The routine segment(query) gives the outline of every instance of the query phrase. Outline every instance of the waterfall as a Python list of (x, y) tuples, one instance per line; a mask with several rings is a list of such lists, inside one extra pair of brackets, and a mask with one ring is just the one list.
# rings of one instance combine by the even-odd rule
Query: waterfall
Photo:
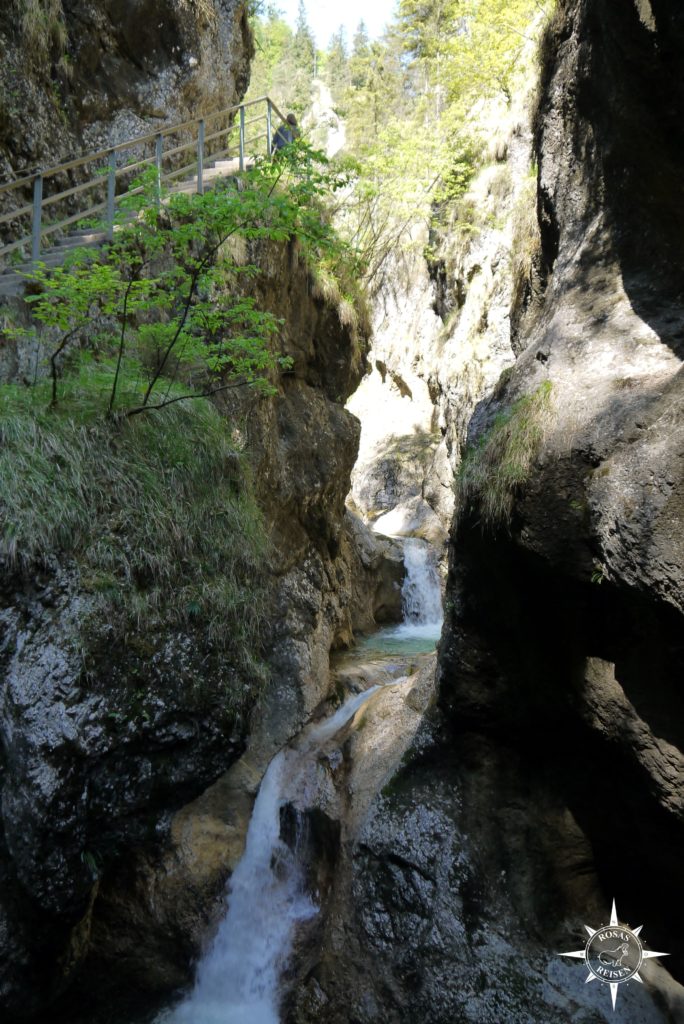
[[(261, 784), (248, 829), (244, 853), (232, 876), (227, 893), (228, 909), (211, 944), (198, 967), (194, 988), (180, 1004), (157, 1019), (157, 1024), (279, 1024), (280, 980), (290, 958), (297, 925), (315, 916), (319, 909), (307, 888), (296, 842), (293, 850), (281, 837), (281, 808), (289, 803), (302, 808), (316, 805), (317, 755), (379, 687), (375, 686), (347, 700), (333, 716), (306, 727), (292, 744), (278, 753), (271, 762)], [(408, 537), (404, 542), (405, 580), (402, 591), (404, 623), (379, 632), (387, 651), (395, 644), (415, 644), (417, 639), (434, 643), (440, 632), (442, 619), (441, 592), (434, 549), (424, 540)]]
[(402, 603), (405, 622), (409, 624), (428, 626), (432, 625), (441, 626), (442, 618), (442, 607), (440, 583), (433, 550), (427, 542), (416, 538), (407, 538), (404, 543), (404, 559), (406, 575), (402, 590)]
[(443, 617), (441, 591), (435, 552), (429, 543), (417, 538), (407, 538), (404, 542), (404, 561), (406, 574), (402, 590), (403, 623), (390, 631), (396, 639), (437, 639), (440, 633)]
[(209, 949), (199, 964), (194, 989), (181, 1004), (158, 1019), (157, 1024), (279, 1024), (279, 979), (290, 955), (297, 924), (314, 916), (319, 910), (306, 890), (296, 848), (292, 850), (280, 839), (280, 810), (285, 803), (306, 800), (308, 777), (315, 768), (317, 750), (343, 727), (379, 687), (375, 686), (351, 698), (331, 717), (304, 729), (293, 746), (280, 751), (271, 762), (261, 784), (247, 834), (245, 851), (230, 880), (227, 898), (228, 910)]

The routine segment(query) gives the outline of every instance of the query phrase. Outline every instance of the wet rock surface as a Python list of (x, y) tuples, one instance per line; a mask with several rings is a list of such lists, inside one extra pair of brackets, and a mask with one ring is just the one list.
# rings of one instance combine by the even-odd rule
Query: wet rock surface
[[(591, 848), (569, 811), (512, 751), (465, 734), (452, 747), (448, 763), (442, 746), (423, 731), (417, 735), (413, 761), (387, 785), (364, 820), (338, 872), (337, 892), (330, 908), (322, 951), (299, 988), (295, 1007), (285, 1020), (312, 1023), (318, 1020), (371, 1022), (423, 1020), (432, 1024), (548, 1024), (549, 1019), (586, 1024), (614, 1019), (608, 988), (585, 985), (585, 965), (556, 957), (557, 950), (582, 948), (586, 939), (581, 923), (572, 921), (570, 907), (580, 901), (594, 927), (603, 919), (602, 900), (591, 871)], [(622, 986), (619, 1009), (623, 1019), (651, 1024), (678, 1020), (684, 1001), (670, 979), (653, 963), (643, 969), (645, 985)]]
[[(358, 445), (359, 425), (337, 399), (355, 387), (364, 369), (364, 337), (342, 324), (336, 309), (311, 296), (307, 270), (285, 246), (249, 254), (264, 269), (257, 301), (289, 319), (283, 342), (294, 366), (274, 397), (258, 402), (240, 399), (221, 404), (229, 424), (240, 423), (248, 436), (257, 494), (273, 543), (268, 603), (263, 613), (269, 624), (266, 656), (270, 681), (257, 702), (257, 686), (251, 689), (251, 721), (230, 712), (230, 691), (255, 683), (211, 647), (202, 633), (162, 630), (153, 636), (131, 632), (124, 640), (97, 617), (75, 566), (62, 564), (58, 553), (41, 578), (33, 580), (8, 573), (2, 582), (2, 697), (0, 702), (2, 811), (0, 858), (0, 991), (8, 1018), (28, 1018), (50, 1003), (53, 1020), (118, 1022), (188, 981), (193, 964), (221, 907), (224, 884), (238, 858), (258, 781), (274, 751), (293, 736), (329, 691), (329, 651), (352, 641), (354, 599), (349, 561), (358, 557), (345, 532), (345, 498)], [(253, 773), (220, 781), (191, 810), (177, 812), (221, 776), (244, 750), (249, 733), (261, 736), (261, 754)], [(370, 615), (393, 600), (392, 571), (398, 573), (395, 555), (385, 596), (367, 598)], [(366, 568), (368, 592), (381, 591), (373, 575), (383, 557), (375, 547)], [(235, 822), (226, 821), (221, 802), (228, 800)]]
[(374, 532), (355, 514), (347, 510), (345, 520), (344, 557), (349, 567), (352, 591), (352, 628), (355, 633), (369, 633), (379, 625), (402, 621), (402, 586), (405, 576), (403, 548), (398, 541)]
[[(131, 846), (154, 840), (169, 810), (182, 804), (198, 783), (210, 781), (245, 745), (224, 694), (229, 675), (218, 685), (219, 673), (230, 673), (230, 666), (198, 647), (195, 636), (174, 631), (155, 641), (134, 635), (119, 641), (116, 658), (112, 660), (111, 637), (93, 613), (92, 598), (82, 591), (78, 572), (75, 567), (46, 572), (39, 587), (14, 577), (5, 578), (2, 614), (2, 698), (0, 716), (3, 741), (2, 766), (2, 905), (7, 918), (1, 974), (5, 1011), (26, 1014), (65, 985), (85, 954), (93, 902), (102, 870)], [(83, 630), (91, 615), (90, 631)]]

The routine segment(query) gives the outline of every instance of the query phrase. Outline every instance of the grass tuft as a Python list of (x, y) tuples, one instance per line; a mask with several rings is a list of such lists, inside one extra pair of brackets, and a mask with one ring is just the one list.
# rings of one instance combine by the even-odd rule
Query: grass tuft
[(13, 0), (18, 13), (26, 53), (29, 59), (36, 64), (43, 62), (58, 63), (64, 56), (68, 43), (62, 0)]
[(541, 237), (537, 214), (537, 185), (536, 170), (525, 179), (513, 211), (511, 259), (512, 285), (512, 311), (516, 312), (522, 309), (533, 284), (535, 266), (541, 261)]
[(552, 413), (551, 382), (546, 380), (532, 394), (523, 396), (514, 402), (509, 409), (497, 416), (492, 425), (475, 445), (467, 449), (456, 476), (456, 501), (458, 518), (471, 513), (479, 513), (482, 524), (489, 529), (510, 524), (515, 496), (528, 477), (533, 461), (539, 450), (549, 425)]
[(311, 291), (313, 296), (335, 307), (341, 324), (350, 329), (354, 338), (358, 341), (359, 337), (369, 335), (371, 330), (370, 315), (366, 298), (362, 288), (352, 273), (344, 266), (333, 266), (324, 260), (315, 261), (309, 258), (308, 265), (311, 277)]
[(183, 626), (201, 630), (210, 643), (230, 654), (236, 665), (255, 670), (259, 647), (268, 547), (262, 519), (255, 502), (244, 455), (231, 441), (228, 424), (208, 401), (199, 398), (167, 407), (153, 416), (114, 421), (103, 420), (96, 404), (78, 407), (78, 415), (48, 408), (48, 382), (40, 382), (32, 388), (4, 384), (0, 390), (0, 556), (15, 569), (26, 571), (61, 554), (75, 561), (80, 571), (82, 587), (96, 596), (102, 612), (123, 629), (133, 627), (154, 633), (158, 627)]

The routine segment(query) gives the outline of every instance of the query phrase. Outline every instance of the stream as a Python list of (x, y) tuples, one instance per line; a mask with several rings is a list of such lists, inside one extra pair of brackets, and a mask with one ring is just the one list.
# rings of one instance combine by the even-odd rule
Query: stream
[[(298, 925), (316, 915), (319, 909), (306, 887), (296, 839), (292, 848), (281, 839), (281, 808), (290, 802), (306, 800), (310, 776), (315, 771), (318, 752), (349, 722), (381, 685), (372, 685), (347, 699), (332, 716), (306, 726), (299, 735), (273, 758), (262, 780), (249, 825), (244, 854), (233, 874), (227, 892), (228, 909), (209, 948), (199, 964), (194, 988), (179, 1005), (157, 1018), (157, 1024), (279, 1024), (280, 979), (290, 957)], [(402, 591), (404, 622), (384, 629), (362, 640), (347, 659), (368, 664), (433, 651), (441, 629), (441, 592), (434, 553), (426, 542), (410, 539), (405, 542), (406, 577)]]

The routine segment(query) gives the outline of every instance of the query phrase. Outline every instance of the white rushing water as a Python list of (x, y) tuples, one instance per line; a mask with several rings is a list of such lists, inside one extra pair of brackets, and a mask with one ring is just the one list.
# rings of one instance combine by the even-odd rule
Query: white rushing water
[[(184, 1001), (158, 1019), (157, 1024), (279, 1024), (279, 980), (291, 954), (297, 924), (313, 917), (319, 910), (306, 888), (296, 839), (292, 849), (281, 837), (281, 808), (287, 804), (303, 807), (316, 805), (316, 756), (379, 687), (375, 686), (348, 699), (333, 716), (306, 727), (293, 745), (279, 752), (271, 762), (261, 784), (250, 821), (244, 853), (231, 878), (227, 895), (228, 909), (214, 939), (198, 967), (194, 988)], [(402, 592), (404, 623), (380, 632), (383, 645), (414, 643), (416, 639), (431, 641), (438, 639), (442, 621), (441, 592), (434, 551), (425, 541), (409, 538), (403, 543), (406, 576)]]
[(318, 909), (305, 887), (296, 847), (293, 851), (280, 837), (280, 811), (284, 804), (306, 796), (307, 770), (315, 764), (315, 754), (322, 744), (333, 737), (379, 687), (375, 686), (351, 698), (333, 716), (303, 730), (295, 748), (284, 749), (273, 759), (261, 783), (247, 834), (245, 851), (231, 878), (228, 894), (228, 910), (209, 949), (199, 965), (194, 989), (182, 1003), (159, 1019), (158, 1024), (278, 1024), (279, 979), (289, 957), (297, 924), (315, 915)]
[(392, 628), (391, 633), (396, 639), (412, 638), (439, 639), (443, 618), (441, 590), (434, 549), (426, 541), (415, 538), (407, 538), (404, 542), (404, 559), (406, 574), (402, 590), (402, 601), (404, 620), (399, 626)]

